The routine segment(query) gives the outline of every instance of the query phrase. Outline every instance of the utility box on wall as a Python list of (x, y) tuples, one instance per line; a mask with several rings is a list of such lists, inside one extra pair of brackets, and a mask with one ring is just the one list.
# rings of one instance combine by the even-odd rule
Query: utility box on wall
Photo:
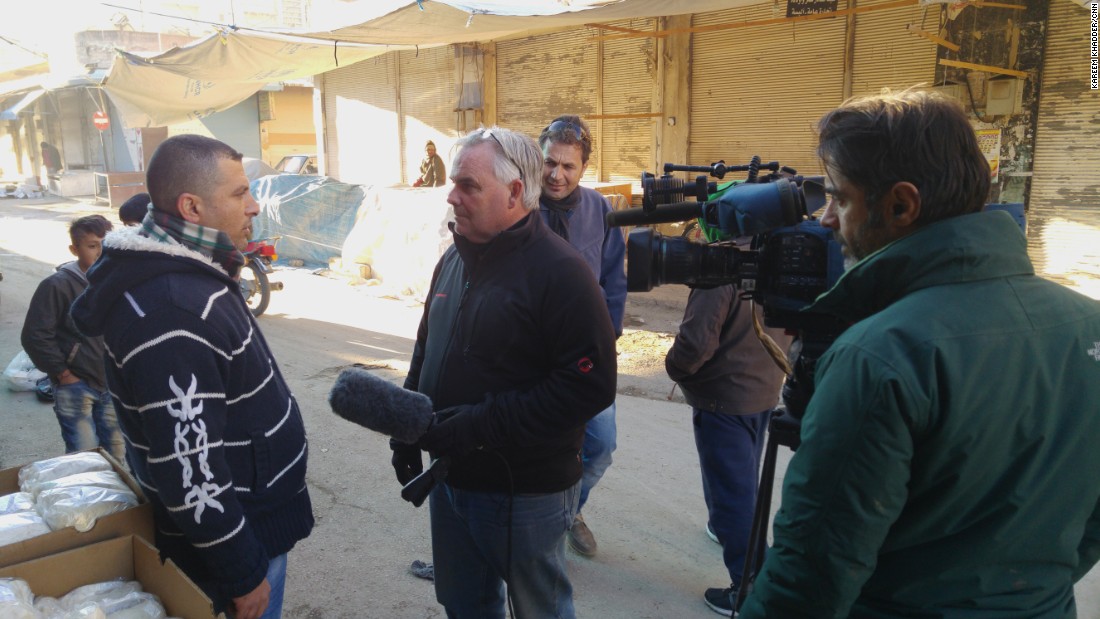
[(1020, 113), (1022, 108), (1023, 80), (1009, 76), (998, 76), (988, 80), (986, 86), (986, 97), (985, 114), (990, 116), (997, 115), (1012, 115)]
[(969, 105), (969, 101), (966, 92), (966, 86), (955, 82), (948, 82), (934, 87), (934, 90), (965, 105)]

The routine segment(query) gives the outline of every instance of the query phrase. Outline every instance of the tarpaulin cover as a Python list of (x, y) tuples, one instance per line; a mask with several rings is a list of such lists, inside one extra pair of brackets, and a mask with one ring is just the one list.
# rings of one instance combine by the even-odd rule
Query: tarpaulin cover
[(273, 175), (258, 178), (251, 183), (252, 193), (261, 206), (261, 213), (253, 221), (253, 238), (265, 238), (282, 235), (276, 246), (280, 259), (299, 259), (312, 266), (328, 266), (330, 258), (340, 257), (344, 240), (355, 224), (357, 212), (364, 201), (365, 193), (362, 186), (339, 182), (325, 176)]
[(373, 57), (391, 50), (386, 46), (357, 46), (267, 33), (222, 31), (185, 47), (175, 48), (151, 58), (119, 50), (103, 87), (121, 112), (125, 126), (134, 128), (165, 125), (200, 119), (233, 106), (250, 96), (266, 84), (312, 76)]
[(399, 9), (383, 14), (375, 9), (373, 0), (355, 0), (343, 3), (341, 19), (346, 23), (340, 25), (326, 24), (327, 28), (303, 35), (308, 37), (366, 44), (415, 45), (425, 47), (447, 44), (509, 39), (551, 30), (611, 21), (714, 11), (754, 3), (760, 0), (680, 0), (676, 2), (665, 0), (594, 0), (517, 2), (505, 0), (440, 0), (420, 3), (412, 2)]
[(236, 105), (268, 83), (313, 76), (394, 50), (423, 48), (458, 43), (507, 39), (596, 22), (713, 11), (758, 0), (683, 0), (671, 3), (666, 0), (540, 0), (525, 3), (503, 0), (444, 0), (413, 2), (398, 0), (350, 0), (332, 5), (332, 14), (322, 28), (310, 33), (290, 32), (277, 33), (226, 29), (193, 44), (150, 57), (119, 51), (104, 87), (121, 112), (126, 127), (158, 126), (200, 119)]
[(388, 290), (421, 298), (426, 293), (435, 264), (452, 241), (447, 225), (454, 215), (445, 200), (450, 187), (421, 188), (397, 187), (381, 188), (343, 183), (327, 177), (300, 175), (264, 176), (252, 182), (252, 192), (261, 206), (261, 213), (254, 221), (253, 238), (264, 238), (281, 235), (277, 248), (280, 265), (291, 259), (297, 259), (312, 267), (328, 266), (332, 258), (339, 258), (345, 270), (369, 264), (371, 277), (379, 280)]

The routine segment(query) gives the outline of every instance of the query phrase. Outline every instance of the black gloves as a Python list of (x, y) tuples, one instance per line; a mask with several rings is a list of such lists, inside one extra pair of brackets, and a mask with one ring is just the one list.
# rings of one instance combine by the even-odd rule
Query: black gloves
[(423, 471), (423, 463), (421, 453), (421, 448), (417, 445), (410, 445), (391, 438), (389, 442), (392, 452), (391, 462), (399, 482), (403, 487)]
[(481, 441), (477, 427), (482, 415), (476, 411), (478, 405), (459, 405), (438, 411), (427, 431), (421, 438), (418, 444), (420, 448), (440, 456), (461, 456), (471, 452), (480, 447)]

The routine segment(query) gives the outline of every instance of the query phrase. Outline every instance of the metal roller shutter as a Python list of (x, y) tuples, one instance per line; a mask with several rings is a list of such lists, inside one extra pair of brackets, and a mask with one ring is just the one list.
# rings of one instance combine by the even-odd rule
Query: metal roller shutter
[(57, 91), (56, 95), (57, 107), (62, 111), (59, 115), (62, 145), (67, 166), (79, 169), (90, 163), (90, 158), (87, 152), (87, 144), (98, 144), (100, 136), (90, 136), (86, 134), (84, 118), (91, 118), (91, 112), (85, 112), (88, 96), (82, 88)]
[(1048, 24), (1028, 219), (1029, 252), (1038, 272), (1063, 283), (1077, 287), (1094, 298), (1100, 298), (1100, 147), (1100, 95), (1089, 87), (1090, 40), (1088, 10), (1064, 0), (1051, 4)]
[[(651, 114), (656, 77), (656, 47), (654, 38), (631, 38), (605, 41), (602, 44), (600, 115)], [(599, 137), (597, 146), (600, 180), (611, 182), (630, 182), (634, 184), (634, 193), (641, 193), (640, 178), (642, 171), (653, 171), (655, 163), (652, 158), (653, 136), (656, 120), (651, 118), (636, 118), (605, 119), (590, 123)], [(654, 31), (655, 19), (612, 22), (611, 25), (643, 31)]]
[(451, 147), (457, 137), (455, 108), (456, 102), (455, 68), (454, 52), (451, 45), (415, 51), (401, 51), (398, 56), (400, 71), (400, 105), (404, 136), (403, 165), (406, 175), (403, 181), (409, 184), (419, 176), (419, 165), (424, 156), (425, 141), (431, 140), (435, 143), (439, 154), (449, 164)]
[(394, 147), (400, 143), (397, 112), (396, 55), (390, 53), (324, 74), (324, 104), (326, 147), (326, 162), (328, 175), (347, 183), (390, 185), (401, 181), (401, 162), (392, 156)]
[[(855, 18), (852, 78), (852, 95), (878, 94), (884, 87), (897, 90), (921, 84), (933, 85), (937, 58), (937, 45), (906, 30), (909, 24), (933, 34), (938, 28), (939, 7), (915, 6), (859, 13)], [(860, 0), (858, 7), (872, 7), (894, 0)]]
[[(805, 174), (823, 173), (815, 154), (816, 138), (812, 126), (825, 113), (841, 102), (846, 21), (842, 17), (817, 21), (745, 27), (739, 29), (697, 33), (693, 36), (691, 112), (689, 156), (693, 165), (708, 164), (722, 159), (728, 164), (745, 164), (753, 154), (766, 161), (776, 160)], [(692, 27), (775, 18), (785, 16), (785, 3), (765, 3), (730, 10), (694, 15)]]
[[(549, 121), (560, 114), (576, 114), (583, 117), (597, 113), (598, 72), (597, 68), (598, 50), (593, 38), (597, 32), (589, 29), (572, 30), (497, 43), (497, 125), (524, 133), (536, 138)], [(590, 165), (585, 175), (584, 180), (596, 180), (596, 166)], [(594, 144), (600, 142), (596, 127), (592, 126)]]

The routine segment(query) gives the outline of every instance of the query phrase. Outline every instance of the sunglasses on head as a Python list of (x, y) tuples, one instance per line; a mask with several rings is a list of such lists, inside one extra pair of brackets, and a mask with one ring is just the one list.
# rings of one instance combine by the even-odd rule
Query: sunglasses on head
[(510, 156), (507, 150), (498, 138), (493, 133), (491, 129), (482, 129), (480, 137), (483, 139), (490, 138), (497, 143), (505, 157), (517, 169), (521, 181), (526, 183), (522, 167)]
[(554, 132), (567, 133), (573, 135), (576, 140), (585, 142), (589, 141), (589, 137), (587, 131), (582, 127), (569, 121), (563, 120), (558, 120), (553, 122), (544, 129), (544, 133), (550, 133)]

